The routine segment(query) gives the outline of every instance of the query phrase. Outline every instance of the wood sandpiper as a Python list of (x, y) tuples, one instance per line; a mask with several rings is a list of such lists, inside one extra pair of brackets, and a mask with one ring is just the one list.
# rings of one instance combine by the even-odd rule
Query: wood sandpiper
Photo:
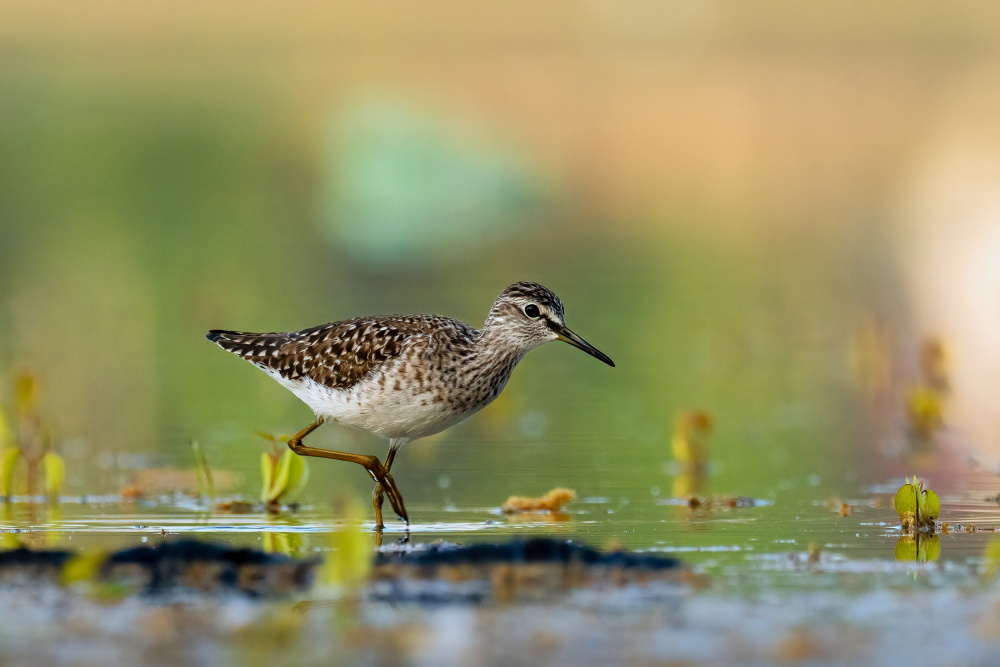
[[(518, 282), (506, 288), (495, 301), (481, 330), (475, 329), (458, 320), (436, 315), (373, 316), (339, 321), (291, 333), (249, 333), (212, 329), (206, 338), (260, 368), (304, 402), (314, 411), (315, 420), (289, 439), (288, 446), (298, 454), (353, 462), (362, 465), (376, 482), (373, 497), (377, 530), (383, 529), (382, 508), (384, 494), (400, 519), (409, 523), (403, 499), (389, 471), (397, 451), (404, 443), (442, 431), (482, 409), (500, 394), (516, 365), (531, 350), (549, 341), (562, 340), (614, 367), (612, 360), (565, 326), (563, 302), (550, 290), (535, 282)], [(305, 446), (301, 440), (328, 419), (390, 439), (389, 451), (383, 465), (376, 456), (347, 453)]]

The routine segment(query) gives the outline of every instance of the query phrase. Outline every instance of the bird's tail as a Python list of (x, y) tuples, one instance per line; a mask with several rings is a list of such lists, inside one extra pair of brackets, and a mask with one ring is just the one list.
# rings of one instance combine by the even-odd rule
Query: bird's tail
[(287, 333), (253, 333), (222, 330), (211, 330), (206, 334), (206, 338), (225, 350), (233, 353), (242, 358), (252, 362), (265, 364), (277, 355), (282, 346), (291, 341)]

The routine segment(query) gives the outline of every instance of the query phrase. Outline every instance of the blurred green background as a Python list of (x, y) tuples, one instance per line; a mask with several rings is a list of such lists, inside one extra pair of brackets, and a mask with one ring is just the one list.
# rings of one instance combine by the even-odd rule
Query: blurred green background
[[(183, 2), (155, 5), (110, 1), (0, 3), (0, 401), (9, 405), (11, 373), (33, 368), (43, 384), (43, 406), (68, 464), (67, 492), (96, 493), (120, 489), (136, 468), (190, 465), (189, 438), (199, 439), (215, 468), (241, 472), (244, 492), (255, 492), (262, 430), (290, 434), (311, 421), (308, 409), (262, 373), (204, 340), (207, 329), (292, 330), (362, 314), (435, 311), (480, 325), (497, 293), (512, 281), (536, 279), (565, 301), (569, 325), (617, 361), (614, 371), (564, 345), (548, 345), (525, 360), (498, 403), (454, 429), (403, 450), (396, 475), (410, 505), (496, 506), (510, 493), (536, 494), (562, 484), (585, 496), (669, 493), (670, 432), (677, 412), (700, 407), (714, 416), (712, 492), (774, 496), (810, 487), (835, 494), (896, 473), (908, 447), (905, 388), (920, 381), (919, 347), (928, 336), (945, 342), (952, 376), (944, 450), (995, 460), (1000, 432), (996, 398), (1000, 391), (1000, 166), (1000, 7), (994, 4), (733, 2), (431, 3), (405, 4)], [(366, 495), (370, 482), (355, 466), (314, 464), (308, 499), (324, 503), (342, 488)], [(385, 444), (367, 435), (330, 426), (313, 436), (317, 445), (384, 454)]]

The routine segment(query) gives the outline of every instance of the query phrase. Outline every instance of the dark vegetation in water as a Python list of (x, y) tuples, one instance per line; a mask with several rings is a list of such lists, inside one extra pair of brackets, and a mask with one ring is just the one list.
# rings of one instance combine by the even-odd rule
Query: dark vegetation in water
[(680, 568), (681, 560), (671, 557), (622, 551), (603, 552), (571, 541), (546, 538), (538, 538), (525, 541), (516, 539), (505, 543), (491, 543), (470, 545), (436, 544), (426, 549), (412, 551), (380, 552), (376, 558), (375, 567), (395, 565), (428, 568), (463, 565), (486, 566), (501, 564), (546, 564), (575, 565), (655, 571)]
[(22, 547), (5, 551), (0, 551), (0, 581), (9, 582), (47, 578), (48, 579), (60, 579), (63, 568), (72, 555), (70, 551), (56, 550), (37, 551)]
[(677, 558), (619, 550), (604, 552), (570, 541), (545, 538), (526, 540), (515, 539), (507, 542), (469, 545), (436, 544), (426, 549), (378, 553), (372, 575), (374, 598), (401, 602), (433, 603), (507, 601), (531, 599), (546, 600), (572, 589), (665, 581), (686, 581), (689, 572)]
[(294, 560), (282, 554), (270, 554), (247, 548), (234, 548), (193, 540), (184, 540), (151, 547), (139, 547), (116, 552), (105, 560), (99, 571), (99, 580), (131, 584), (146, 592), (157, 592), (179, 587), (201, 590), (236, 590), (252, 595), (279, 595), (309, 588), (318, 560)]
[[(90, 581), (120, 594), (153, 594), (180, 589), (207, 592), (237, 591), (253, 596), (279, 596), (310, 589), (320, 559), (292, 559), (287, 556), (193, 540), (182, 540), (149, 547), (128, 548), (97, 559), (63, 550), (33, 550), (21, 548), (0, 553), (0, 581), (29, 583), (41, 579), (63, 582), (79, 579), (80, 570), (88, 571)], [(523, 589), (551, 591), (605, 582), (617, 584), (663, 579), (685, 570), (681, 561), (676, 558), (618, 550), (605, 552), (566, 540), (541, 538), (475, 545), (434, 544), (430, 548), (377, 553), (374, 559), (374, 582), (433, 579), (454, 582), (479, 580), (488, 582), (497, 596)], [(88, 567), (74, 564), (89, 560), (93, 561)]]
[[(140, 547), (121, 550), (99, 560), (93, 569), (91, 582), (104, 586), (112, 586), (121, 593), (157, 593), (180, 589), (214, 592), (237, 591), (253, 596), (277, 596), (305, 590), (311, 586), (318, 559), (296, 560), (281, 554), (270, 554), (247, 548), (235, 548), (193, 540), (183, 540), (150, 547)], [(29, 582), (40, 579), (63, 581), (75, 579), (69, 572), (74, 559), (85, 560), (90, 556), (75, 556), (72, 552), (60, 550), (34, 550), (20, 548), (0, 553), (0, 581), (15, 582)]]

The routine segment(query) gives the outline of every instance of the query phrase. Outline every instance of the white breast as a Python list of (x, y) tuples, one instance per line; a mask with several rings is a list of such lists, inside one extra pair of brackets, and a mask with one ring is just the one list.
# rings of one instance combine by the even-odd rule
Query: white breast
[(377, 385), (377, 377), (366, 379), (345, 390), (326, 387), (307, 377), (290, 380), (269, 368), (260, 367), (310, 407), (317, 416), (363, 430), (385, 438), (412, 440), (439, 432), (475, 413), (479, 408), (464, 412), (453, 411), (443, 403), (434, 401), (434, 395), (430, 390), (414, 391), (406, 387), (398, 390), (387, 390)]

